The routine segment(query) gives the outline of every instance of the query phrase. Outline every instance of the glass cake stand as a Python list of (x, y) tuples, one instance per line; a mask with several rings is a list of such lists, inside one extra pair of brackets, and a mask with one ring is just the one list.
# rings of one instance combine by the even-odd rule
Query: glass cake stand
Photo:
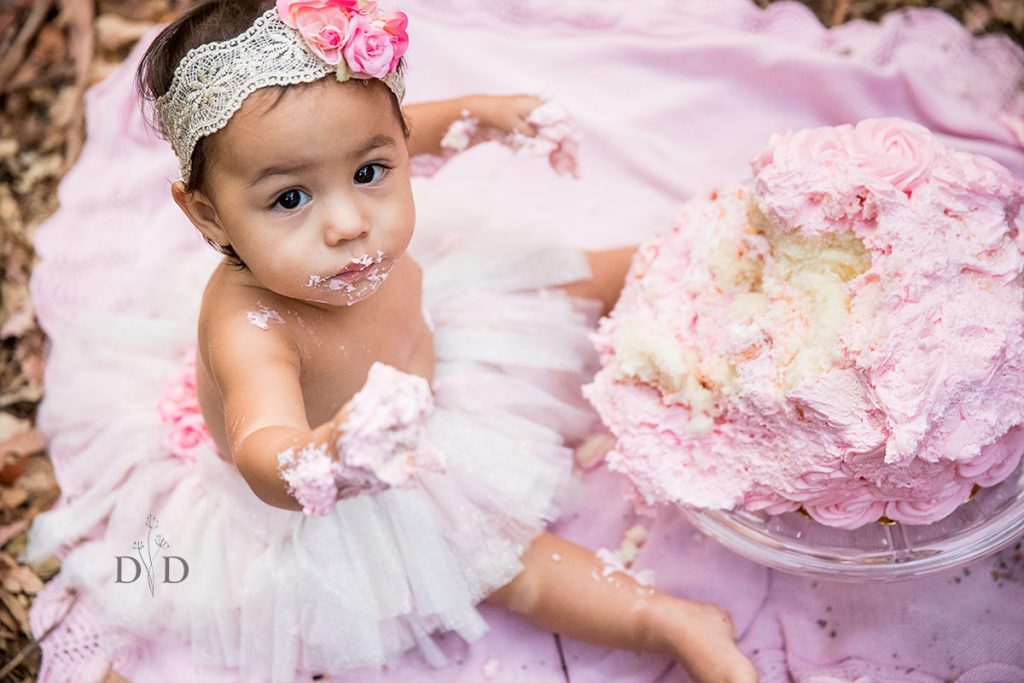
[(956, 567), (1005, 548), (1024, 533), (1024, 481), (1020, 467), (999, 485), (978, 490), (975, 496), (944, 519), (927, 525), (875, 522), (854, 530), (839, 529), (823, 525), (798, 512), (774, 515), (741, 511), (717, 511), (702, 509), (685, 509), (686, 516), (701, 531), (739, 554), (764, 565), (792, 573), (850, 582), (889, 581), (913, 578)]

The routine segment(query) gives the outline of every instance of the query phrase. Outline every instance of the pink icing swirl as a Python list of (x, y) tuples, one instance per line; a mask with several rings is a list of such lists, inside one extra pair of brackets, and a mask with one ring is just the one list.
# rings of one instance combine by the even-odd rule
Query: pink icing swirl
[(855, 126), (849, 139), (850, 157), (872, 188), (890, 185), (908, 194), (930, 178), (938, 156), (944, 151), (929, 131), (921, 125), (899, 119), (887, 118), (863, 120)]

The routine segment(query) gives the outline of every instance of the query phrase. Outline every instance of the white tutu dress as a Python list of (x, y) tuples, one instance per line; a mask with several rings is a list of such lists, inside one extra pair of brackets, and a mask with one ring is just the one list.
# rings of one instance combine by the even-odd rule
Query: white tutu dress
[[(442, 178), (414, 180), (419, 224), (410, 252), (424, 268), (424, 303), (433, 324), (437, 356), (430, 434), (447, 461), (447, 473), (423, 472), (416, 487), (345, 499), (326, 517), (315, 518), (265, 505), (207, 440), (193, 448), (194, 460), (180, 457), (165, 445), (168, 427), (157, 410), (162, 390), (177, 374), (194, 339), (201, 291), (218, 259), (170, 200), (167, 180), (177, 177), (170, 147), (144, 127), (132, 89), (132, 74), (141, 46), (121, 70), (88, 93), (88, 145), (60, 190), (61, 209), (37, 234), (38, 264), (31, 286), (41, 324), (50, 337), (46, 392), (37, 422), (49, 441), (62, 498), (54, 509), (36, 518), (25, 559), (63, 555), (62, 571), (37, 598), (31, 617), (37, 636), (63, 616), (65, 622), (44, 640), (41, 681), (97, 680), (109, 664), (131, 680), (145, 680), (149, 663), (170, 643), (187, 645), (194, 665), (238, 670), (238, 680), (293, 681), (297, 674), (331, 673), (385, 663), (415, 647), (434, 665), (445, 661), (431, 634), (452, 630), (470, 642), (487, 630), (475, 604), (521, 571), (520, 554), (557, 512), (559, 494), (570, 480), (571, 452), (565, 444), (584, 435), (594, 422), (578, 393), (592, 366), (588, 335), (596, 318), (596, 303), (574, 300), (552, 287), (589, 276), (586, 261), (577, 250), (532, 248), (520, 228), (496, 225), (483, 208), (469, 204), (481, 194), (462, 187), (445, 195)], [(135, 582), (132, 561), (154, 554), (152, 593), (144, 572)]]

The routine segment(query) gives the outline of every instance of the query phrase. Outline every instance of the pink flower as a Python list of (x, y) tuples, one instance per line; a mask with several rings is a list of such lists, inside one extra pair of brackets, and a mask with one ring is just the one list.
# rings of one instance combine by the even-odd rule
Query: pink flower
[(836, 490), (826, 495), (832, 499), (806, 503), (804, 508), (816, 521), (829, 526), (852, 530), (879, 519), (886, 512), (886, 503), (878, 498), (871, 488), (865, 486), (857, 490)]
[(850, 143), (854, 162), (868, 177), (865, 182), (873, 188), (881, 184), (889, 184), (908, 194), (916, 187), (929, 179), (940, 148), (933, 135), (924, 127), (918, 124), (894, 118), (863, 120), (855, 126)]
[(170, 424), (176, 422), (183, 414), (196, 414), (200, 412), (195, 382), (195, 371), (193, 366), (186, 366), (180, 374), (164, 386), (158, 400), (158, 411), (163, 422)]
[(197, 413), (182, 415), (174, 424), (165, 435), (164, 444), (172, 454), (190, 463), (194, 463), (196, 459), (196, 451), (211, 438), (201, 415)]
[(392, 41), (392, 35), (383, 27), (377, 25), (361, 15), (357, 14), (350, 17), (348, 42), (344, 46), (342, 52), (349, 69), (355, 73), (361, 73), (374, 78), (382, 78), (390, 72), (395, 52), (395, 46)]
[(848, 125), (834, 127), (824, 127), (801, 130), (795, 133), (788, 133), (784, 135), (773, 135), (768, 148), (758, 157), (753, 160), (752, 164), (756, 172), (773, 163), (787, 169), (805, 166), (809, 162), (820, 163), (828, 166), (843, 165), (849, 157), (849, 143), (852, 127)]
[(276, 0), (276, 8), (280, 17), (285, 24), (293, 28), (298, 28), (298, 16), (309, 11), (329, 9), (327, 10), (340, 9), (348, 13), (359, 11), (359, 0)]
[(393, 48), (393, 54), (391, 62), (388, 69), (389, 72), (394, 71), (399, 61), (407, 50), (409, 41), (406, 29), (408, 24), (408, 19), (404, 12), (397, 11), (383, 17), (382, 16), (383, 30), (390, 35)]
[(290, 27), (297, 29), (310, 49), (327, 64), (336, 65), (342, 61), (342, 49), (349, 37), (350, 23), (358, 4), (356, 0), (277, 0), (277, 10), (283, 22)]

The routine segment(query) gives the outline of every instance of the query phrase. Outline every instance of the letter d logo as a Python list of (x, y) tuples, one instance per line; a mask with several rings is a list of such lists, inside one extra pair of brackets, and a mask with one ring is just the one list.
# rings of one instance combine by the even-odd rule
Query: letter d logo
[[(131, 556), (116, 556), (117, 562), (117, 576), (116, 583), (131, 583), (135, 581), (140, 577), (142, 569), (140, 563)], [(127, 560), (133, 564), (135, 569), (135, 573), (134, 577), (126, 581), (122, 577), (122, 560)]]
[[(165, 568), (164, 577), (164, 583), (180, 583), (187, 578), (189, 571), (189, 567), (186, 561), (182, 558), (178, 556), (165, 556), (164, 559)], [(169, 561), (173, 559), (178, 560), (181, 564), (183, 570), (181, 578), (175, 581), (171, 579), (171, 565)]]

